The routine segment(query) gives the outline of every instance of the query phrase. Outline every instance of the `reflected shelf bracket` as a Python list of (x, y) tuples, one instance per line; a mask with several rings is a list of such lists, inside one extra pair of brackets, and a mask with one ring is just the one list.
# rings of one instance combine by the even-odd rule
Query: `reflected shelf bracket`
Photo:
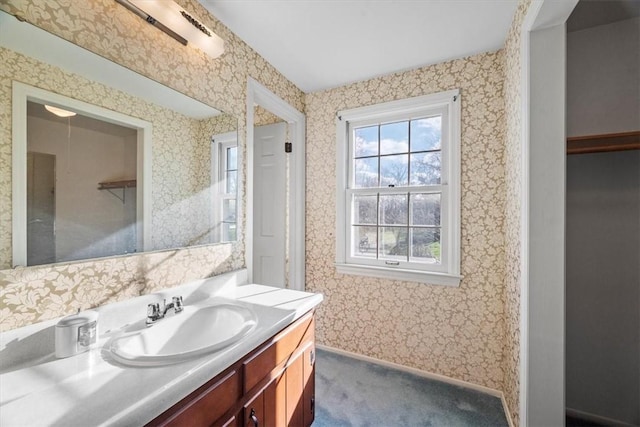
[[(106, 190), (124, 204), (126, 203), (126, 188), (135, 188), (137, 184), (136, 180), (121, 180), (119, 181), (110, 181), (100, 182), (98, 185), (98, 190)], [(117, 189), (122, 189), (122, 196), (113, 191)]]

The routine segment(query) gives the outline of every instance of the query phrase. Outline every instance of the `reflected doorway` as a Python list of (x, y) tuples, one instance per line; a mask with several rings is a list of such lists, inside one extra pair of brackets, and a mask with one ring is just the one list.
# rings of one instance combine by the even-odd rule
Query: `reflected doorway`
[(56, 155), (36, 152), (27, 152), (27, 259), (28, 265), (36, 265), (52, 263), (56, 261), (55, 238), (55, 183)]

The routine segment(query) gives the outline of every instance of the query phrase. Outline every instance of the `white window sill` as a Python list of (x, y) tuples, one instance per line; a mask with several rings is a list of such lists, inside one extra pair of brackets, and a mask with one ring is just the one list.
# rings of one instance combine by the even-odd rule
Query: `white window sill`
[(458, 287), (463, 276), (444, 273), (432, 272), (416, 270), (380, 267), (374, 266), (368, 266), (352, 264), (336, 263), (337, 272), (342, 274), (355, 275), (407, 281), (418, 282), (422, 283), (440, 285)]

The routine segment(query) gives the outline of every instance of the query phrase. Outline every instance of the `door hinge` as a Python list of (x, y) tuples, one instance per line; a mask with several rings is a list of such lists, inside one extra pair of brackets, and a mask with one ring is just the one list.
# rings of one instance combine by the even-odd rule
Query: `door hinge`
[(291, 153), (292, 151), (292, 143), (290, 142), (285, 142), (285, 153)]

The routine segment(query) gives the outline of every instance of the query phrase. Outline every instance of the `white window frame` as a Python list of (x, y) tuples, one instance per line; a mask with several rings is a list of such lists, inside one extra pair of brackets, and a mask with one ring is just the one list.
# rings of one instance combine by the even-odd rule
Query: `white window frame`
[[(214, 183), (214, 196), (212, 202), (211, 216), (212, 222), (211, 226), (214, 231), (213, 238), (214, 242), (219, 243), (226, 243), (235, 242), (238, 240), (223, 240), (223, 209), (224, 201), (230, 199), (236, 199), (236, 237), (238, 232), (238, 190), (236, 186), (236, 195), (226, 193), (226, 174), (227, 168), (226, 149), (233, 147), (238, 147), (236, 131), (212, 136), (212, 163), (212, 167), (211, 176)], [(235, 168), (238, 169), (238, 163)]]
[[(340, 273), (452, 286), (458, 286), (461, 279), (460, 270), (460, 94), (458, 89), (438, 93), (346, 110), (338, 112), (336, 120), (337, 138), (337, 152), (336, 251), (336, 269)], [(353, 257), (350, 250), (352, 227), (351, 197), (353, 193), (350, 187), (352, 180), (351, 166), (353, 159), (353, 154), (349, 134), (351, 127), (384, 122), (390, 122), (427, 116), (434, 114), (442, 114), (441, 171), (441, 184), (415, 187), (371, 188), (371, 194), (421, 192), (419, 193), (437, 192), (441, 194), (441, 264), (432, 264), (403, 261), (395, 265), (388, 265), (379, 260), (370, 260), (360, 257)]]

